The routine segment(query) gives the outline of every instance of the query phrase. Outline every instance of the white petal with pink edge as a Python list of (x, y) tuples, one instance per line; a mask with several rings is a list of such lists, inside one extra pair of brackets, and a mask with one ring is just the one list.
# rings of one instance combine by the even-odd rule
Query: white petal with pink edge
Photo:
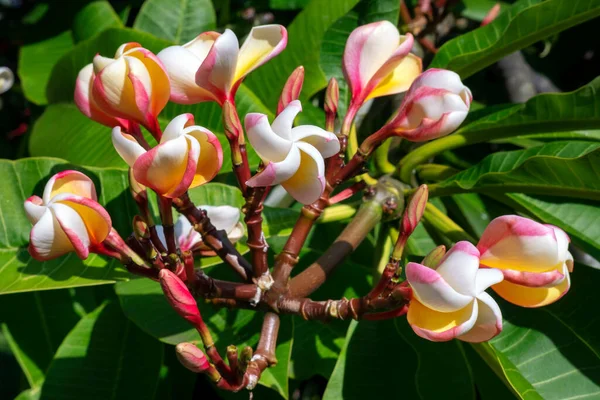
[(477, 296), (476, 301), (478, 305), (478, 312), (477, 319), (473, 327), (465, 333), (458, 336), (456, 338), (467, 342), (478, 343), (487, 341), (498, 335), (502, 330), (502, 316), (500, 308), (492, 297), (488, 294), (484, 292)]
[(250, 187), (262, 187), (275, 185), (283, 182), (291, 178), (299, 169), (301, 162), (301, 158), (300, 151), (296, 145), (293, 144), (286, 158), (278, 162), (269, 162), (262, 171), (253, 176), (247, 183)]
[(454, 290), (466, 296), (476, 296), (478, 292), (476, 292), (476, 277), (479, 270), (479, 252), (471, 243), (464, 241), (460, 241), (453, 246), (446, 254), (437, 268), (436, 271)]
[(127, 164), (132, 167), (140, 156), (144, 154), (146, 151), (137, 141), (133, 136), (122, 132), (120, 127), (114, 127), (112, 131), (112, 141), (116, 151)]
[(253, 148), (264, 161), (281, 162), (287, 157), (292, 147), (293, 142), (281, 136), (270, 126), (266, 115), (257, 113), (251, 113), (246, 115), (245, 120), (245, 126), (249, 140)]
[(60, 194), (67, 193), (76, 195), (94, 200), (97, 200), (97, 196), (95, 187), (91, 179), (81, 172), (73, 170), (65, 170), (53, 175), (46, 184), (44, 190), (42, 199), (44, 204), (48, 205), (54, 197)]
[(287, 41), (287, 30), (281, 25), (264, 25), (253, 28), (244, 42), (239, 51), (238, 59), (235, 71), (234, 81), (237, 82), (242, 79), (251, 72), (277, 55), (286, 47)]
[(320, 152), (324, 158), (328, 158), (338, 153), (340, 149), (340, 144), (336, 135), (319, 127), (310, 125), (302, 125), (292, 129), (291, 134), (294, 141), (301, 141), (309, 144), (316, 148)]

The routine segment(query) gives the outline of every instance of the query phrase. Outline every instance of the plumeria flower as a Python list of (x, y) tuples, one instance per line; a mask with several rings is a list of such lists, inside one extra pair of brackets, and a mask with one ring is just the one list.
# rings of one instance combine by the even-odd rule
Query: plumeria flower
[(493, 269), (479, 269), (479, 251), (471, 243), (463, 241), (456, 244), (445, 256), (435, 269), (413, 262), (408, 263), (406, 270), (407, 279), (412, 288), (414, 296), (411, 300), (407, 317), (409, 323), (417, 335), (432, 341), (447, 341), (455, 338), (469, 342), (480, 342), (489, 340), (500, 333), (502, 329), (502, 317), (499, 307), (490, 295), (485, 292), (486, 288), (501, 281), (504, 277), (500, 271)]
[(166, 127), (159, 144), (147, 152), (132, 136), (122, 132), (120, 127), (115, 127), (112, 132), (113, 143), (118, 153), (133, 170), (134, 177), (140, 183), (152, 189), (162, 196), (173, 198), (179, 197), (189, 189), (199, 186), (211, 180), (217, 174), (221, 167), (223, 159), (222, 148), (216, 136), (206, 128), (194, 125), (194, 115), (187, 113), (174, 118)]
[(172, 46), (161, 51), (158, 56), (165, 66), (171, 81), (171, 101), (182, 104), (192, 104), (205, 101), (215, 101), (221, 104), (227, 100), (233, 100), (237, 89), (245, 77), (251, 72), (277, 55), (287, 46), (287, 31), (282, 25), (265, 25), (254, 27), (241, 47), (235, 34), (227, 28), (223, 34), (215, 32), (206, 32), (201, 34), (193, 40), (181, 46)]
[(573, 258), (568, 250), (569, 238), (564, 231), (554, 226), (541, 224), (529, 219), (514, 215), (508, 215), (495, 218), (485, 230), (477, 246), (481, 253), (480, 266), (497, 269), (504, 274), (504, 281), (491, 287), (492, 289), (509, 302), (525, 307), (540, 307), (555, 302), (567, 293), (570, 287), (570, 280), (569, 273), (573, 266)]
[[(245, 232), (243, 224), (240, 221), (240, 209), (229, 206), (212, 206), (202, 205), (197, 207), (206, 211), (208, 217), (217, 230), (224, 230), (231, 243), (235, 243), (243, 237)], [(179, 247), (182, 251), (207, 250), (211, 249), (204, 245), (201, 235), (193, 227), (189, 221), (185, 216), (181, 215), (174, 226), (175, 234), (177, 238)], [(157, 233), (162, 241), (166, 244), (163, 228), (160, 225), (156, 227)]]
[(397, 114), (386, 126), (400, 136), (414, 142), (426, 141), (447, 135), (457, 129), (467, 116), (472, 99), (472, 95), (469, 89), (461, 81), (459, 75), (451, 71), (440, 69), (429, 69), (420, 75), (412, 84), (404, 98)]
[(412, 34), (401, 35), (395, 25), (388, 21), (380, 21), (358, 27), (352, 32), (347, 41), (343, 56), (343, 69), (344, 75), (351, 89), (352, 101), (350, 108), (358, 108), (367, 99), (404, 92), (408, 89), (413, 81), (422, 72), (422, 64), (421, 59), (410, 53), (414, 40)]
[(265, 164), (265, 168), (250, 179), (247, 184), (252, 187), (263, 187), (281, 184), (292, 197), (303, 204), (309, 204), (317, 200), (324, 191), (326, 183), (324, 175), (325, 165), (323, 160), (338, 153), (340, 149), (339, 141), (335, 134), (326, 131), (316, 126), (305, 125), (292, 128), (293, 122), (297, 114), (302, 110), (300, 101), (294, 100), (280, 113), (270, 126), (266, 115), (258, 113), (247, 114), (245, 118), (245, 126), (249, 141)]
[(81, 259), (86, 259), (91, 251), (106, 239), (111, 230), (112, 222), (107, 212), (97, 201), (96, 191), (92, 180), (80, 172), (71, 170), (67, 170), (54, 175), (48, 182), (45, 187), (42, 198), (34, 195), (26, 200), (24, 206), (27, 216), (33, 225), (30, 235), (29, 251), (32, 257), (41, 261), (50, 260), (74, 251)]
[(92, 89), (94, 84), (95, 78), (94, 68), (92, 62), (81, 70), (78, 75), (75, 86), (74, 101), (80, 111), (89, 118), (103, 125), (110, 127), (118, 126), (126, 132), (130, 132), (130, 121), (126, 119), (113, 116), (103, 111), (94, 99), (92, 93)]
[(11, 69), (7, 67), (3, 66), (1, 67), (0, 68), (0, 94), (2, 94), (6, 92), (11, 89), (14, 83), (14, 75)]
[(160, 131), (157, 119), (158, 115), (167, 104), (170, 94), (170, 85), (168, 76), (161, 62), (154, 54), (137, 43), (132, 42), (121, 45), (118, 49), (114, 59), (96, 55), (93, 60), (93, 67), (95, 76), (93, 80), (92, 95), (95, 102), (105, 113), (115, 117), (134, 121), (142, 125), (155, 134)]

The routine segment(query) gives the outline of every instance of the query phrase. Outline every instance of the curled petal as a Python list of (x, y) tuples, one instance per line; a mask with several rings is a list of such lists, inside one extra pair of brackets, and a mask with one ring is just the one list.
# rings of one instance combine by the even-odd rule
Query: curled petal
[(541, 307), (552, 303), (558, 300), (567, 293), (570, 288), (570, 278), (566, 264), (564, 264), (562, 271), (566, 279), (554, 286), (550, 287), (532, 287), (522, 286), (505, 280), (493, 286), (492, 289), (503, 298), (508, 301), (519, 306), (531, 308), (536, 307)]
[(234, 230), (239, 222), (240, 216), (240, 210), (235, 207), (225, 205), (223, 206), (201, 206), (206, 212), (213, 225), (219, 230), (224, 230), (228, 234)]
[(179, 138), (162, 143), (140, 156), (133, 166), (134, 175), (136, 180), (142, 184), (151, 188), (161, 195), (168, 197), (177, 197), (184, 193), (193, 181), (199, 155), (199, 143), (195, 140), (190, 140), (184, 136), (179, 137)]
[(479, 271), (479, 253), (475, 246), (466, 241), (462, 241), (455, 244), (446, 254), (436, 270), (446, 283), (459, 293), (468, 296), (476, 296), (479, 292), (476, 288), (476, 277)]
[[(93, 200), (78, 196), (67, 194), (62, 194), (54, 198), (52, 206), (63, 205), (67, 206), (76, 212), (85, 225), (89, 238), (90, 244), (98, 244), (105, 240), (109, 234), (112, 227), (112, 222), (108, 213), (100, 204)], [(63, 223), (59, 218), (59, 222)], [(59, 217), (58, 213), (55, 216)]]
[(7, 67), (0, 67), (0, 94), (2, 94), (6, 92), (11, 89), (14, 83), (14, 75), (11, 69)]
[(422, 72), (422, 59), (410, 53), (405, 55), (399, 63), (386, 76), (379, 80), (377, 84), (367, 97), (368, 99), (400, 93), (407, 91), (413, 82)]
[(117, 152), (129, 166), (133, 166), (140, 156), (146, 153), (145, 149), (140, 145), (134, 137), (128, 134), (122, 132), (120, 127), (115, 127), (112, 131), (112, 141), (115, 148)]
[(189, 137), (191, 141), (195, 141), (198, 143), (200, 154), (197, 161), (193, 180), (189, 187), (192, 188), (199, 186), (213, 179), (219, 171), (223, 162), (223, 153), (221, 145), (217, 137), (207, 129), (199, 126), (190, 126), (184, 130), (184, 134)]
[(492, 297), (488, 294), (484, 292), (478, 296), (476, 301), (478, 304), (478, 314), (477, 319), (472, 329), (456, 338), (467, 342), (478, 343), (487, 341), (498, 335), (502, 330), (502, 316), (500, 308)]
[(291, 196), (299, 202), (306, 204), (310, 204), (318, 200), (325, 189), (326, 183), (324, 175), (325, 166), (323, 158), (317, 149), (307, 143), (297, 141), (296, 145), (300, 151), (301, 158), (299, 167), (295, 174), (281, 184)]
[(458, 310), (451, 312), (438, 312), (427, 307), (416, 299), (412, 299), (408, 310), (407, 319), (414, 332), (421, 337), (436, 342), (441, 342), (448, 341), (461, 336), (470, 331), (477, 321), (479, 302), (474, 299), (468, 304)]
[(115, 54), (115, 58), (117, 58), (123, 56), (123, 55), (131, 50), (143, 47), (139, 43), (135, 42), (129, 42), (123, 44), (116, 50)]
[(30, 233), (30, 237), (29, 252), (33, 258), (39, 261), (44, 261), (53, 259), (61, 256), (67, 253), (75, 251), (75, 248), (67, 236), (54, 216), (52, 210), (48, 208), (41, 218), (33, 227)]
[(73, 170), (66, 170), (56, 174), (50, 178), (45, 187), (43, 195), (43, 202), (47, 205), (56, 195), (67, 193), (91, 199), (95, 201), (97, 198), (95, 187), (91, 179), (81, 172)]
[(68, 205), (59, 203), (55, 203), (50, 206), (56, 220), (59, 224), (62, 230), (68, 238), (71, 243), (76, 254), (82, 259), (86, 259), (89, 255), (90, 239), (86, 226), (80, 215), (72, 208)]
[(293, 100), (288, 104), (280, 114), (276, 117), (271, 126), (273, 131), (282, 138), (288, 140), (292, 140), (292, 127), (295, 119), (298, 113), (302, 111), (302, 107), (299, 100)]
[(293, 128), (291, 133), (294, 141), (302, 141), (311, 145), (317, 149), (325, 159), (337, 154), (340, 150), (340, 144), (337, 136), (333, 133), (326, 131), (319, 127), (310, 125), (304, 125)]
[(213, 31), (208, 31), (200, 34), (195, 38), (182, 46), (184, 48), (190, 52), (202, 62), (207, 56), (215, 41), (221, 34)]
[(483, 292), (489, 287), (502, 281), (504, 278), (502, 271), (496, 269), (492, 269), (480, 268), (477, 272), (475, 283), (475, 291), (478, 295)]
[(197, 71), (195, 77), (196, 84), (206, 90), (213, 93), (221, 104), (229, 96), (232, 85), (239, 53), (239, 43), (237, 38), (231, 30), (226, 29), (224, 33), (217, 38), (206, 57)]
[(441, 69), (431, 68), (421, 74), (414, 82), (406, 96), (413, 96), (415, 91), (416, 91), (423, 87), (427, 87), (437, 89), (442, 89), (458, 95), (462, 98), (463, 102), (469, 107), (472, 100), (472, 95), (469, 89), (462, 82), (459, 75), (452, 71)]
[(555, 269), (564, 262), (559, 256), (558, 243), (554, 229), (529, 219), (514, 215), (506, 215), (494, 219), (485, 230), (477, 246), (481, 253), (481, 264), (489, 267), (530, 272), (545, 272)]
[(287, 31), (282, 25), (265, 25), (252, 28), (250, 33), (240, 49), (235, 73), (234, 82), (238, 82), (248, 74), (280, 53), (287, 46)]
[[(293, 143), (289, 140), (282, 138), (279, 134), (275, 133), (269, 124), (267, 116), (263, 114), (255, 113), (248, 113), (245, 118), (245, 126), (250, 143), (254, 149), (263, 160), (277, 163), (282, 162), (289, 156)], [(284, 114), (285, 111), (280, 116)]]
[(473, 301), (473, 297), (462, 294), (457, 291), (444, 280), (444, 279), (437, 271), (417, 263), (411, 262), (406, 265), (406, 273), (407, 279), (413, 290), (414, 297), (425, 306), (439, 312), (446, 313), (454, 312), (462, 309)]
[(566, 275), (562, 273), (564, 268), (560, 267), (551, 271), (537, 273), (535, 272), (531, 272), (508, 270), (500, 270), (503, 274), (506, 281), (522, 286), (533, 287), (550, 287), (558, 285), (565, 279)]
[(569, 236), (561, 229), (555, 226), (551, 225), (545, 225), (553, 229), (557, 242), (557, 246), (559, 255), (558, 256), (560, 260), (572, 260), (573, 258), (568, 249), (569, 244), (570, 240)]
[(186, 113), (178, 116), (171, 120), (164, 130), (161, 140), (161, 144), (169, 140), (172, 140), (184, 135), (184, 128), (194, 125), (194, 116), (190, 113)]
[(255, 175), (249, 180), (247, 181), (247, 185), (253, 187), (264, 187), (278, 184), (291, 178), (299, 169), (301, 160), (300, 151), (297, 146), (292, 146), (286, 158), (279, 162), (269, 162), (264, 169)]
[(29, 221), (33, 224), (37, 223), (46, 211), (47, 207), (43, 204), (43, 200), (37, 196), (32, 196), (25, 200), (24, 207), (25, 211)]
[[(202, 238), (200, 234), (195, 230), (189, 221), (185, 216), (181, 215), (178, 219), (174, 228), (176, 238), (177, 237), (179, 246), (182, 251), (192, 250), (197, 244), (202, 242)], [(162, 226), (157, 226), (157, 232), (161, 240), (166, 243)]]
[(343, 69), (346, 80), (350, 86), (353, 98), (359, 97), (365, 88), (376, 73), (388, 60), (394, 53), (397, 49), (400, 42), (400, 35), (397, 28), (390, 21), (381, 21), (361, 26), (353, 31), (347, 40), (343, 56)]

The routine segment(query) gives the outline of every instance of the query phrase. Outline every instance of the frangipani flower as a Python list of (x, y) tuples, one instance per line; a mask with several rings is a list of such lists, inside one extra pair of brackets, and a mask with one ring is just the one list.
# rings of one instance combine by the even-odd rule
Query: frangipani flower
[[(244, 235), (245, 230), (243, 225), (240, 221), (240, 209), (230, 206), (212, 206), (202, 205), (197, 208), (205, 210), (211, 222), (217, 230), (224, 230), (232, 243), (239, 241)], [(196, 231), (186, 217), (182, 215), (178, 219), (174, 228), (179, 247), (183, 251), (192, 250), (209, 250), (209, 248), (203, 244), (202, 236)], [(156, 227), (157, 233), (165, 245), (166, 243), (163, 229), (160, 225)]]
[(317, 200), (324, 191), (326, 183), (324, 175), (325, 165), (323, 160), (338, 153), (340, 149), (339, 141), (335, 134), (326, 131), (316, 126), (305, 125), (292, 128), (293, 122), (297, 114), (302, 110), (300, 101), (294, 100), (280, 113), (270, 126), (266, 115), (257, 113), (247, 114), (245, 118), (245, 126), (249, 140), (252, 146), (265, 163), (265, 168), (250, 179), (247, 184), (252, 187), (263, 187), (281, 184), (292, 197), (304, 204), (309, 204)]
[(117, 151), (127, 164), (132, 167), (135, 179), (141, 184), (151, 188), (162, 196), (173, 198), (179, 197), (190, 188), (199, 186), (211, 180), (217, 174), (221, 167), (223, 159), (222, 148), (216, 136), (205, 128), (194, 125), (194, 116), (188, 113), (180, 115), (172, 120), (165, 129), (159, 144), (147, 152), (131, 135), (123, 133), (119, 127), (115, 127), (112, 132), (112, 140)]
[(347, 41), (343, 56), (343, 72), (352, 92), (352, 103), (359, 107), (365, 100), (372, 98), (404, 92), (408, 89), (413, 81), (422, 72), (422, 64), (421, 59), (410, 53), (414, 40), (412, 34), (400, 35), (395, 25), (388, 21), (380, 21), (358, 27), (352, 32)]
[(103, 242), (110, 233), (112, 225), (110, 217), (106, 211), (97, 201), (96, 191), (93, 182), (86, 176), (79, 171), (67, 170), (54, 175), (45, 186), (43, 197), (33, 196), (26, 200), (24, 206), (28, 218), (33, 225), (30, 235), (29, 251), (32, 257), (41, 261), (50, 260), (74, 251), (81, 259), (86, 259), (95, 246)]
[(2, 94), (6, 92), (11, 89), (14, 83), (14, 75), (11, 69), (7, 67), (3, 66), (1, 67), (0, 68), (0, 94)]
[(161, 51), (158, 56), (165, 66), (171, 81), (171, 101), (182, 104), (192, 104), (205, 101), (215, 101), (221, 104), (227, 100), (233, 100), (237, 89), (243, 80), (249, 73), (280, 53), (287, 45), (287, 31), (282, 25), (265, 25), (253, 28), (241, 48), (235, 34), (227, 28), (223, 34), (215, 32), (206, 32), (201, 34), (193, 40), (181, 46), (172, 46)]
[(394, 130), (396, 134), (414, 142), (426, 141), (447, 135), (457, 129), (467, 116), (472, 99), (471, 91), (461, 82), (459, 75), (454, 72), (441, 69), (429, 69), (420, 75), (412, 84), (404, 98), (397, 114), (387, 125), (388, 128)]
[(491, 296), (483, 291), (488, 287), (501, 281), (504, 277), (500, 271), (493, 269), (479, 269), (479, 251), (471, 243), (462, 241), (456, 244), (445, 256), (439, 265), (434, 269), (412, 262), (406, 266), (406, 275), (413, 291), (407, 317), (409, 323), (417, 335), (432, 341), (447, 341), (455, 338), (469, 342), (480, 342), (489, 340), (502, 331), (502, 316), (498, 306)]
[(126, 132), (130, 132), (130, 120), (115, 117), (103, 111), (94, 99), (92, 94), (92, 90), (95, 79), (94, 68), (92, 63), (90, 63), (79, 72), (76, 82), (74, 97), (75, 103), (80, 111), (89, 118), (101, 124), (112, 128), (113, 127), (118, 126)]
[(160, 132), (157, 117), (169, 100), (170, 90), (169, 78), (160, 60), (149, 50), (142, 48), (140, 44), (131, 42), (121, 45), (115, 55), (115, 59), (96, 55), (93, 61), (93, 67), (95, 75), (93, 81), (92, 96), (97, 105), (107, 114), (140, 123), (153, 133)]
[(573, 265), (573, 258), (568, 250), (569, 238), (565, 232), (555, 226), (541, 224), (529, 219), (514, 215), (508, 215), (495, 218), (485, 230), (477, 246), (481, 253), (480, 266), (497, 269), (504, 274), (504, 281), (491, 287), (500, 295), (508, 301), (523, 307), (540, 307), (554, 302), (561, 298), (570, 289), (570, 280), (569, 273)]

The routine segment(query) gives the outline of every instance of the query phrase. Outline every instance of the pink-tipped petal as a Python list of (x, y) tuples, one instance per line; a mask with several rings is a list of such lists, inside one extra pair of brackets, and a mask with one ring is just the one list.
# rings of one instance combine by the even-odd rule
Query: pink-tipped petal
[[(100, 204), (93, 200), (84, 197), (68, 194), (61, 194), (53, 199), (52, 207), (59, 205), (67, 206), (76, 212), (84, 223), (89, 238), (89, 242), (93, 244), (98, 244), (104, 241), (108, 236), (112, 227), (112, 222), (108, 213)], [(56, 213), (56, 215), (62, 225), (62, 221)]]
[(47, 207), (43, 204), (43, 200), (37, 196), (30, 196), (24, 203), (24, 208), (29, 221), (33, 224), (37, 223), (46, 211)]
[(436, 270), (443, 279), (455, 290), (463, 295), (470, 296), (475, 296), (479, 293), (476, 289), (476, 279), (479, 269), (479, 253), (476, 247), (467, 241), (460, 241), (453, 246), (446, 254)]
[(474, 300), (473, 297), (462, 294), (458, 292), (444, 280), (444, 278), (435, 270), (417, 263), (411, 262), (406, 265), (406, 273), (407, 279), (413, 290), (414, 295), (423, 305), (436, 311), (445, 313), (458, 311)]
[(195, 122), (193, 114), (189, 113), (185, 113), (178, 116), (171, 120), (164, 130), (161, 140), (161, 144), (169, 140), (172, 140), (184, 135), (184, 129), (188, 127), (193, 126)]
[(90, 239), (86, 226), (80, 215), (72, 208), (67, 205), (60, 203), (53, 203), (50, 207), (62, 230), (68, 238), (71, 243), (76, 254), (82, 259), (86, 259), (89, 255)]
[(93, 200), (97, 200), (97, 196), (95, 187), (91, 179), (81, 172), (73, 170), (66, 170), (53, 175), (45, 186), (43, 196), (43, 202), (47, 205), (56, 195), (67, 193), (85, 197)]
[(300, 167), (301, 159), (300, 151), (297, 146), (292, 146), (288, 154), (282, 161), (276, 162), (269, 162), (262, 171), (253, 176), (250, 180), (247, 181), (247, 185), (251, 187), (265, 187), (279, 184), (289, 179), (297, 172)]
[(39, 261), (45, 261), (54, 259), (75, 250), (73, 245), (55, 218), (51, 209), (47, 209), (43, 215), (33, 227), (30, 234), (29, 252), (33, 258)]
[(292, 129), (292, 137), (294, 141), (302, 141), (311, 145), (317, 149), (321, 153), (324, 158), (329, 158), (336, 154), (340, 151), (340, 144), (337, 136), (333, 133), (326, 131), (319, 127), (310, 125), (302, 125)]
[(246, 114), (245, 125), (248, 139), (253, 148), (263, 160), (276, 163), (281, 162), (288, 156), (291, 150), (293, 143), (289, 140), (282, 138), (279, 134), (275, 133), (269, 124), (267, 116), (263, 114), (254, 113)]
[(471, 330), (477, 321), (479, 302), (473, 299), (469, 304), (462, 308), (453, 312), (439, 312), (429, 308), (414, 298), (410, 304), (407, 316), (407, 320), (414, 332), (419, 336), (425, 339), (436, 342), (443, 342), (451, 340), (465, 334)]
[(129, 166), (133, 166), (139, 157), (146, 152), (144, 148), (140, 145), (134, 137), (128, 134), (122, 132), (120, 127), (115, 127), (112, 131), (112, 139), (113, 145), (118, 153), (121, 157)]
[[(193, 227), (189, 221), (185, 216), (181, 215), (177, 220), (174, 227), (175, 235), (177, 238), (179, 246), (182, 251), (192, 250), (196, 245), (202, 242), (202, 238), (200, 234), (195, 231)], [(160, 228), (160, 234), (157, 225), (157, 232), (160, 238), (165, 242), (163, 230), (162, 225)]]
[(325, 167), (323, 157), (316, 148), (307, 143), (301, 142), (295, 144), (300, 151), (300, 165), (296, 173), (281, 184), (294, 199), (303, 204), (310, 204), (318, 200), (325, 190), (326, 184), (324, 175), (325, 171)]
[(492, 297), (488, 294), (484, 292), (478, 296), (476, 301), (478, 304), (478, 314), (477, 319), (472, 329), (463, 334), (458, 336), (457, 339), (468, 342), (477, 343), (488, 341), (502, 332), (502, 316), (500, 308)]
[(485, 230), (478, 244), (478, 248), (481, 253), (481, 263), (489, 267), (530, 272), (544, 272), (552, 270), (564, 262), (560, 257), (556, 235), (554, 229), (529, 219), (514, 215), (509, 215), (495, 218)]
[(191, 126), (183, 130), (185, 135), (193, 141), (198, 143), (200, 155), (197, 161), (194, 173), (194, 178), (190, 186), (192, 188), (199, 186), (212, 180), (218, 173), (221, 168), (223, 161), (223, 151), (220, 143), (217, 137), (212, 132), (205, 128), (198, 126)]
[(206, 90), (213, 93), (220, 103), (229, 98), (230, 92), (233, 82), (236, 66), (238, 61), (239, 45), (237, 38), (231, 30), (226, 29), (224, 33), (217, 38), (206, 57), (197, 71), (195, 77), (196, 84)]
[(522, 286), (533, 287), (550, 287), (555, 286), (560, 283), (565, 279), (565, 275), (562, 272), (562, 267), (550, 271), (537, 273), (535, 272), (530, 272), (510, 270), (500, 270), (503, 274), (506, 281)]
[(234, 81), (237, 83), (251, 72), (271, 59), (283, 51), (287, 44), (287, 30), (281, 25), (264, 25), (253, 28), (239, 50), (239, 54), (235, 71)]

